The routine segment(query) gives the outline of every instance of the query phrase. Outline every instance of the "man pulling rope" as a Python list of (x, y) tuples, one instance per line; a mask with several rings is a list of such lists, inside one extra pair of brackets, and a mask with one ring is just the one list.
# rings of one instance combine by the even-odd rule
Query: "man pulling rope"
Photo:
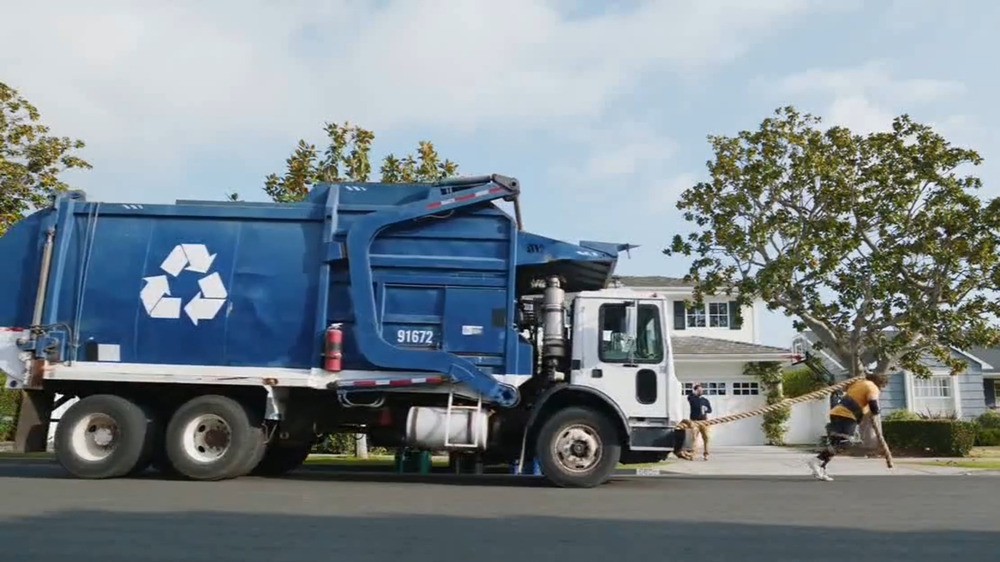
[(829, 412), (830, 421), (827, 426), (827, 446), (809, 464), (814, 476), (818, 479), (828, 481), (833, 479), (826, 473), (826, 468), (833, 457), (840, 453), (845, 449), (865, 416), (870, 414), (876, 434), (887, 455), (887, 461), (891, 467), (891, 457), (882, 437), (879, 399), (881, 390), (887, 385), (888, 380), (885, 375), (869, 374), (862, 380), (855, 383), (848, 387), (843, 397)]

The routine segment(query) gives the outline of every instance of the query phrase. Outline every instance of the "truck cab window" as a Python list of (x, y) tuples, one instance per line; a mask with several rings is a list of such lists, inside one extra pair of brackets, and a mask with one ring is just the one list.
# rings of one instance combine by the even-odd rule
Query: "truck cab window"
[(599, 342), (599, 357), (602, 362), (609, 363), (625, 363), (628, 359), (629, 347), (625, 308), (624, 304), (603, 304), (599, 310), (600, 327)]
[(640, 362), (658, 363), (663, 360), (664, 352), (663, 337), (661, 327), (659, 310), (657, 306), (651, 305), (640, 305), (638, 310), (635, 361)]
[(606, 304), (601, 306), (599, 314), (601, 327), (599, 357), (602, 362), (611, 363), (624, 363), (629, 361), (629, 343), (631, 339), (633, 350), (631, 360), (641, 363), (660, 363), (664, 356), (664, 346), (659, 307), (652, 305), (642, 305), (638, 306), (637, 327), (637, 334), (628, 334), (625, 309), (625, 304)]

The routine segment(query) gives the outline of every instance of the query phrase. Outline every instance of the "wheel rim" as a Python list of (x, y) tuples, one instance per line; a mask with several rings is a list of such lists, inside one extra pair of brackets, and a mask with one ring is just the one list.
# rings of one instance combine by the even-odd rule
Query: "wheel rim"
[(114, 452), (120, 440), (120, 430), (115, 419), (104, 413), (93, 413), (86, 416), (74, 425), (71, 433), (73, 450), (81, 458), (90, 462), (98, 462), (106, 459)]
[(602, 459), (602, 442), (595, 428), (580, 424), (567, 426), (559, 433), (553, 443), (552, 450), (553, 456), (562, 468), (570, 472), (579, 473), (591, 471)]
[(231, 430), (229, 424), (219, 416), (212, 414), (203, 414), (192, 419), (186, 426), (182, 434), (184, 451), (189, 457), (198, 462), (206, 463), (214, 461), (224, 456), (230, 447), (231, 439)]

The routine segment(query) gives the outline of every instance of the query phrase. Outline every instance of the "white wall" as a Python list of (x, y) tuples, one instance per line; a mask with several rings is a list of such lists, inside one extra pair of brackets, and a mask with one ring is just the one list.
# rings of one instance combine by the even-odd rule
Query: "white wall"
[(829, 397), (825, 396), (816, 400), (791, 406), (791, 414), (786, 424), (785, 443), (792, 445), (811, 445), (818, 444), (820, 439), (826, 432), (825, 427), (828, 420), (829, 404)]

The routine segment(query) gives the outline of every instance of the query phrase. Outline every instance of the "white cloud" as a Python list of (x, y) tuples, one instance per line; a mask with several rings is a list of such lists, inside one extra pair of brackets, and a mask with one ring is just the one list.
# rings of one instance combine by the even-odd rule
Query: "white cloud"
[[(98, 5), (78, 2), (19, 3), (3, 11), (8, 24), (0, 40), (0, 64), (6, 81), (38, 105), (54, 131), (86, 139), (89, 156), (105, 166), (141, 161), (167, 170), (198, 151), (225, 145), (230, 153), (251, 158), (249, 144), (287, 146), (293, 139), (316, 132), (323, 120), (350, 120), (381, 131), (399, 127), (550, 129), (568, 121), (601, 121), (620, 94), (629, 92), (646, 73), (713, 68), (741, 55), (757, 37), (775, 32), (782, 21), (815, 10), (820, 3), (783, 0), (646, 1), (629, 11), (610, 11), (587, 17), (559, 12), (559, 3), (545, 0), (471, 1), (450, 3), (446, 11), (435, 1), (211, 2), (134, 3), (122, 0)], [(643, 141), (593, 165), (606, 170), (626, 170), (631, 153), (648, 154), (653, 150)]]
[(798, 100), (803, 98), (823, 100), (826, 105), (821, 115), (826, 123), (846, 126), (859, 132), (868, 132), (885, 129), (890, 125), (894, 116), (906, 112), (913, 113), (925, 110), (934, 103), (958, 98), (967, 92), (964, 84), (958, 81), (929, 78), (898, 78), (891, 73), (888, 62), (881, 60), (874, 60), (859, 66), (835, 69), (811, 69), (782, 78), (772, 89), (774, 94)]

